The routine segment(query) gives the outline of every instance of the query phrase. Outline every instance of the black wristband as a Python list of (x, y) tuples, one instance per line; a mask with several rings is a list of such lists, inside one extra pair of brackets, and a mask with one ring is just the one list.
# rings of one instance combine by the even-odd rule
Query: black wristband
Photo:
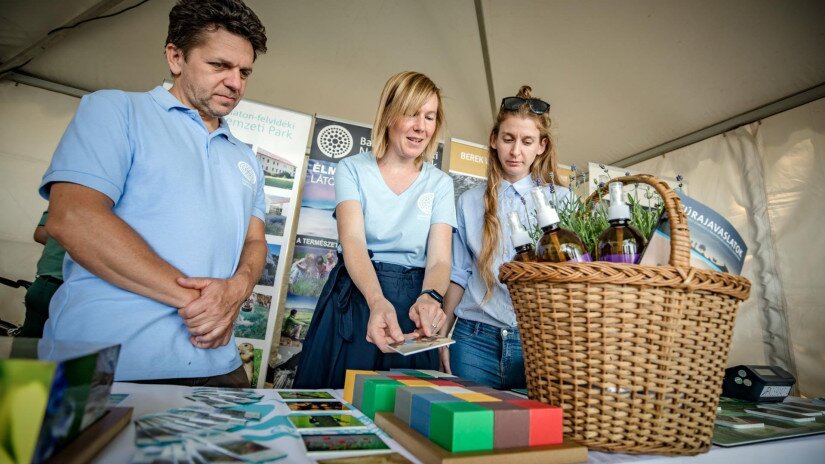
[(443, 297), (440, 293), (433, 289), (425, 289), (419, 294), (422, 295), (426, 294), (428, 295), (438, 302), (439, 305), (443, 305)]

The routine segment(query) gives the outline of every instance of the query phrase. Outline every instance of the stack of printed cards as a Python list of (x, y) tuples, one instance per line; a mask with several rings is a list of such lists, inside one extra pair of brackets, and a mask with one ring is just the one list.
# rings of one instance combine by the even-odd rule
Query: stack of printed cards
[(432, 336), (430, 337), (421, 336), (416, 338), (409, 338), (402, 342), (393, 343), (388, 345), (390, 349), (391, 349), (402, 355), (406, 356), (437, 348), (455, 343), (455, 340), (447, 337)]
[(376, 434), (370, 433), (367, 425), (368, 419), (354, 416), (350, 406), (334, 397), (330, 392), (319, 390), (282, 390), (277, 393), (290, 410), (289, 419), (300, 433), (309, 456), (319, 458), (330, 456), (340, 457), (365, 455), (391, 452), (390, 447)]
[(155, 446), (181, 442), (185, 436), (195, 434), (201, 435), (231, 430), (244, 426), (250, 422), (260, 419), (260, 413), (223, 408), (219, 409), (196, 406), (172, 409), (162, 413), (147, 415), (135, 420), (136, 432), (135, 442), (137, 446)]
[(329, 455), (333, 454), (337, 456), (356, 455), (363, 455), (385, 453), (391, 452), (391, 448), (377, 435), (372, 433), (365, 433), (361, 434), (343, 434), (321, 435), (301, 435), (309, 456), (317, 459)]
[(225, 434), (213, 436), (190, 436), (178, 443), (163, 447), (155, 447), (141, 448), (138, 453), (133, 459), (132, 463), (143, 464), (174, 464), (191, 463), (195, 464), (222, 463), (270, 462), (285, 458), (287, 454), (277, 449), (258, 442), (246, 440), (230, 435)]
[(722, 415), (718, 414), (715, 420), (715, 424), (721, 426), (741, 430), (745, 429), (764, 428), (764, 422), (754, 418), (742, 416)]
[(317, 464), (413, 464), (410, 460), (398, 453), (390, 453), (386, 454), (368, 456), (348, 457), (328, 459), (318, 459)]
[(243, 405), (257, 403), (264, 397), (253, 390), (200, 387), (193, 389), (193, 393), (185, 398), (190, 400), (200, 402), (215, 408), (228, 408)]

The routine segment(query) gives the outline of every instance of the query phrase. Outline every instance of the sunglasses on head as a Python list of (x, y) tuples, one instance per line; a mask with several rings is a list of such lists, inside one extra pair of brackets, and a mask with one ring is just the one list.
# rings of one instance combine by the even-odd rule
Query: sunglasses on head
[(550, 109), (550, 104), (542, 100), (535, 98), (525, 98), (515, 96), (511, 97), (507, 97), (502, 99), (501, 107), (510, 111), (517, 111), (520, 107), (526, 103), (529, 105), (529, 109), (535, 114), (540, 115), (545, 113)]

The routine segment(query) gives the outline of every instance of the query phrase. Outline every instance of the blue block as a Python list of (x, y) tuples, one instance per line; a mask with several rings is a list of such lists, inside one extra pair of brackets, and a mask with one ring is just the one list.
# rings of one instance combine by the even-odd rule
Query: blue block
[(396, 390), (396, 397), (395, 401), (394, 414), (405, 423), (409, 425), (410, 424), (412, 409), (412, 399), (415, 394), (420, 394), (434, 391), (429, 387), (401, 387)]
[(436, 391), (412, 395), (411, 409), (410, 426), (424, 436), (429, 438), (430, 426), (431, 407), (433, 403), (456, 402), (464, 401), (452, 395)]

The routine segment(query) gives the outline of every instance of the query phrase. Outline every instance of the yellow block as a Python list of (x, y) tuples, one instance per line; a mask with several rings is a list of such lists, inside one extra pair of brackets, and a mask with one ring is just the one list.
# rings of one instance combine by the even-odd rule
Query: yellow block
[(476, 403), (485, 402), (497, 402), (501, 400), (485, 394), (481, 393), (454, 393), (452, 395), (465, 401), (470, 402)]
[(407, 386), (416, 387), (430, 387), (435, 385), (427, 380), (423, 379), (401, 379), (397, 381)]
[(344, 395), (344, 400), (349, 403), (352, 403), (356, 376), (362, 374), (376, 374), (376, 371), (360, 370), (351, 370), (347, 369), (345, 376)]

